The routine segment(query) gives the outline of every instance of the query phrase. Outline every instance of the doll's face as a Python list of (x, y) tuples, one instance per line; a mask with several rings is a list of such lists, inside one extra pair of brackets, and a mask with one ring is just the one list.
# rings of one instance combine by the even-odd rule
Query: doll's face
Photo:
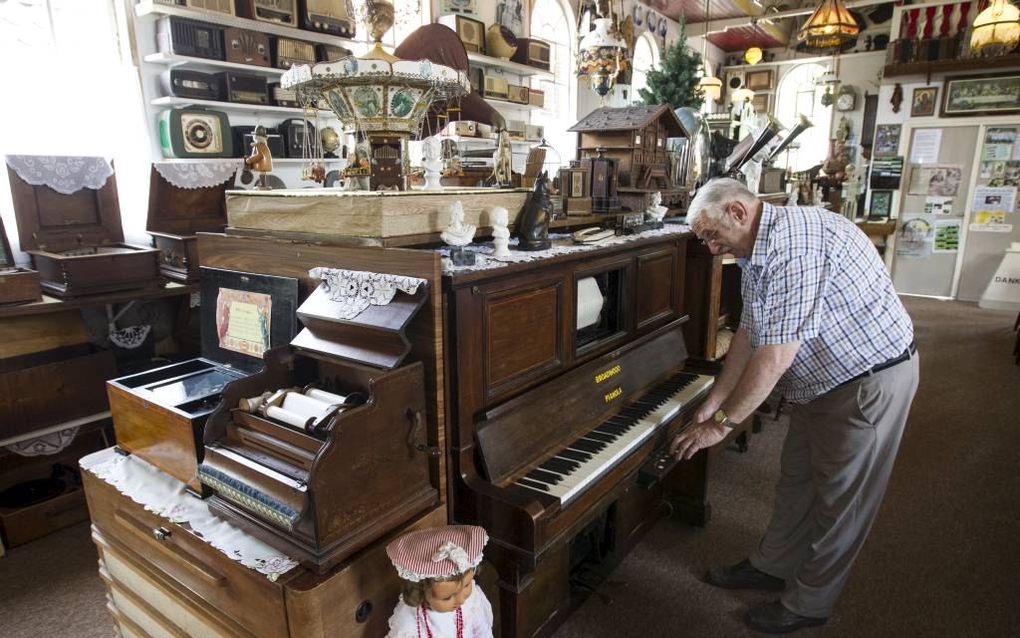
[(429, 608), (437, 612), (452, 612), (459, 608), (466, 600), (472, 592), (475, 571), (473, 569), (466, 572), (460, 579), (433, 583), (425, 589), (424, 595)]

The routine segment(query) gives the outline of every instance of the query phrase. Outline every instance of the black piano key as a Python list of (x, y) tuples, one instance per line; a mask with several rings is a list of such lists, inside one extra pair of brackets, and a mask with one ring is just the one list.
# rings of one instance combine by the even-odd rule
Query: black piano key
[(617, 436), (624, 434), (628, 429), (625, 427), (608, 423), (604, 423), (593, 430), (595, 431)]
[(562, 474), (566, 474), (581, 466), (579, 463), (551, 458), (539, 466), (541, 469)]
[(536, 481), (542, 482), (553, 485), (561, 482), (562, 478), (559, 474), (539, 469), (534, 469), (527, 473), (526, 477)]
[(517, 484), (548, 492), (550, 488), (545, 484), (535, 481), (530, 480), (526, 478), (521, 478), (516, 481)]
[(570, 445), (572, 448), (595, 454), (605, 447), (605, 444), (599, 443), (586, 439), (579, 439)]
[(560, 456), (577, 461), (584, 462), (590, 460), (593, 456), (589, 453), (568, 448), (561, 451), (557, 454)]
[(586, 438), (593, 439), (607, 443), (611, 443), (615, 441), (619, 437), (595, 431), (587, 433)]

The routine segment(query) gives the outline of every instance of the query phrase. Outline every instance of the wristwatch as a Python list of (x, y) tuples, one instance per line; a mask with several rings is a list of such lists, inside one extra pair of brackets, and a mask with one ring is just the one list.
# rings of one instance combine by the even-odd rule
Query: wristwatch
[(721, 425), (727, 427), (732, 427), (732, 422), (726, 412), (722, 409), (718, 409), (713, 415), (712, 419), (716, 424)]

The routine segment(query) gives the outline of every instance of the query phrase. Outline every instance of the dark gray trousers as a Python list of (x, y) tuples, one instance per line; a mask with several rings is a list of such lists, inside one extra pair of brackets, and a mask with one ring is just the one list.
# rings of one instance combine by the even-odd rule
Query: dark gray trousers
[(851, 567), (864, 542), (884, 495), (918, 381), (918, 358), (916, 354), (909, 360), (835, 389), (807, 403), (790, 407), (790, 425), (781, 455), (781, 476), (777, 484), (774, 510), (768, 528), (750, 558), (752, 565), (764, 572), (787, 580), (781, 600), (786, 608), (805, 617), (828, 617), (848, 578)]

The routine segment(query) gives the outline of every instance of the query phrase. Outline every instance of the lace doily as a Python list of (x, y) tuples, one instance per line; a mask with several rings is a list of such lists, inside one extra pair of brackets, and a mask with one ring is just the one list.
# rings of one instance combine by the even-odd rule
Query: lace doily
[(56, 454), (66, 448), (75, 438), (79, 428), (75, 426), (34, 438), (21, 441), (7, 446), (7, 449), (16, 454), (27, 457), (50, 455)]
[(206, 502), (187, 493), (184, 484), (134, 456), (122, 456), (109, 448), (82, 458), (79, 462), (82, 468), (114, 487), (120, 492), (149, 511), (172, 522), (189, 527), (196, 536), (230, 558), (264, 575), (271, 581), (276, 581), (280, 575), (299, 565), (297, 562), (211, 513)]
[(86, 188), (97, 190), (103, 187), (114, 172), (111, 163), (103, 157), (65, 156), (7, 155), (6, 162), (22, 180), (33, 185), (44, 185), (62, 194), (72, 194)]
[(353, 319), (371, 305), (388, 305), (399, 290), (410, 295), (415, 294), (420, 286), (427, 283), (425, 279), (381, 273), (320, 267), (309, 270), (309, 276), (321, 279), (323, 287), (330, 300), (334, 302), (338, 311), (338, 318), (346, 320)]
[[(442, 268), (444, 274), (486, 270), (504, 267), (510, 264), (543, 260), (560, 255), (592, 251), (608, 246), (613, 246), (647, 238), (689, 233), (689, 226), (682, 224), (667, 224), (661, 229), (650, 230), (630, 235), (615, 236), (594, 244), (575, 244), (569, 234), (549, 234), (553, 244), (549, 249), (538, 251), (525, 251), (515, 250), (505, 257), (492, 257), (494, 249), (492, 242), (478, 243), (463, 248), (476, 253), (476, 264), (465, 266), (455, 266), (449, 258), (449, 247), (436, 249), (442, 254)], [(519, 243), (515, 237), (510, 239), (510, 247), (516, 247)]]
[(237, 170), (241, 167), (242, 160), (237, 159), (214, 162), (160, 162), (154, 163), (154, 167), (161, 177), (174, 186), (184, 189), (197, 189), (218, 186), (228, 180), (233, 180)]
[(124, 329), (111, 331), (108, 336), (112, 344), (124, 349), (134, 349), (143, 344), (153, 326), (146, 324), (129, 327)]

